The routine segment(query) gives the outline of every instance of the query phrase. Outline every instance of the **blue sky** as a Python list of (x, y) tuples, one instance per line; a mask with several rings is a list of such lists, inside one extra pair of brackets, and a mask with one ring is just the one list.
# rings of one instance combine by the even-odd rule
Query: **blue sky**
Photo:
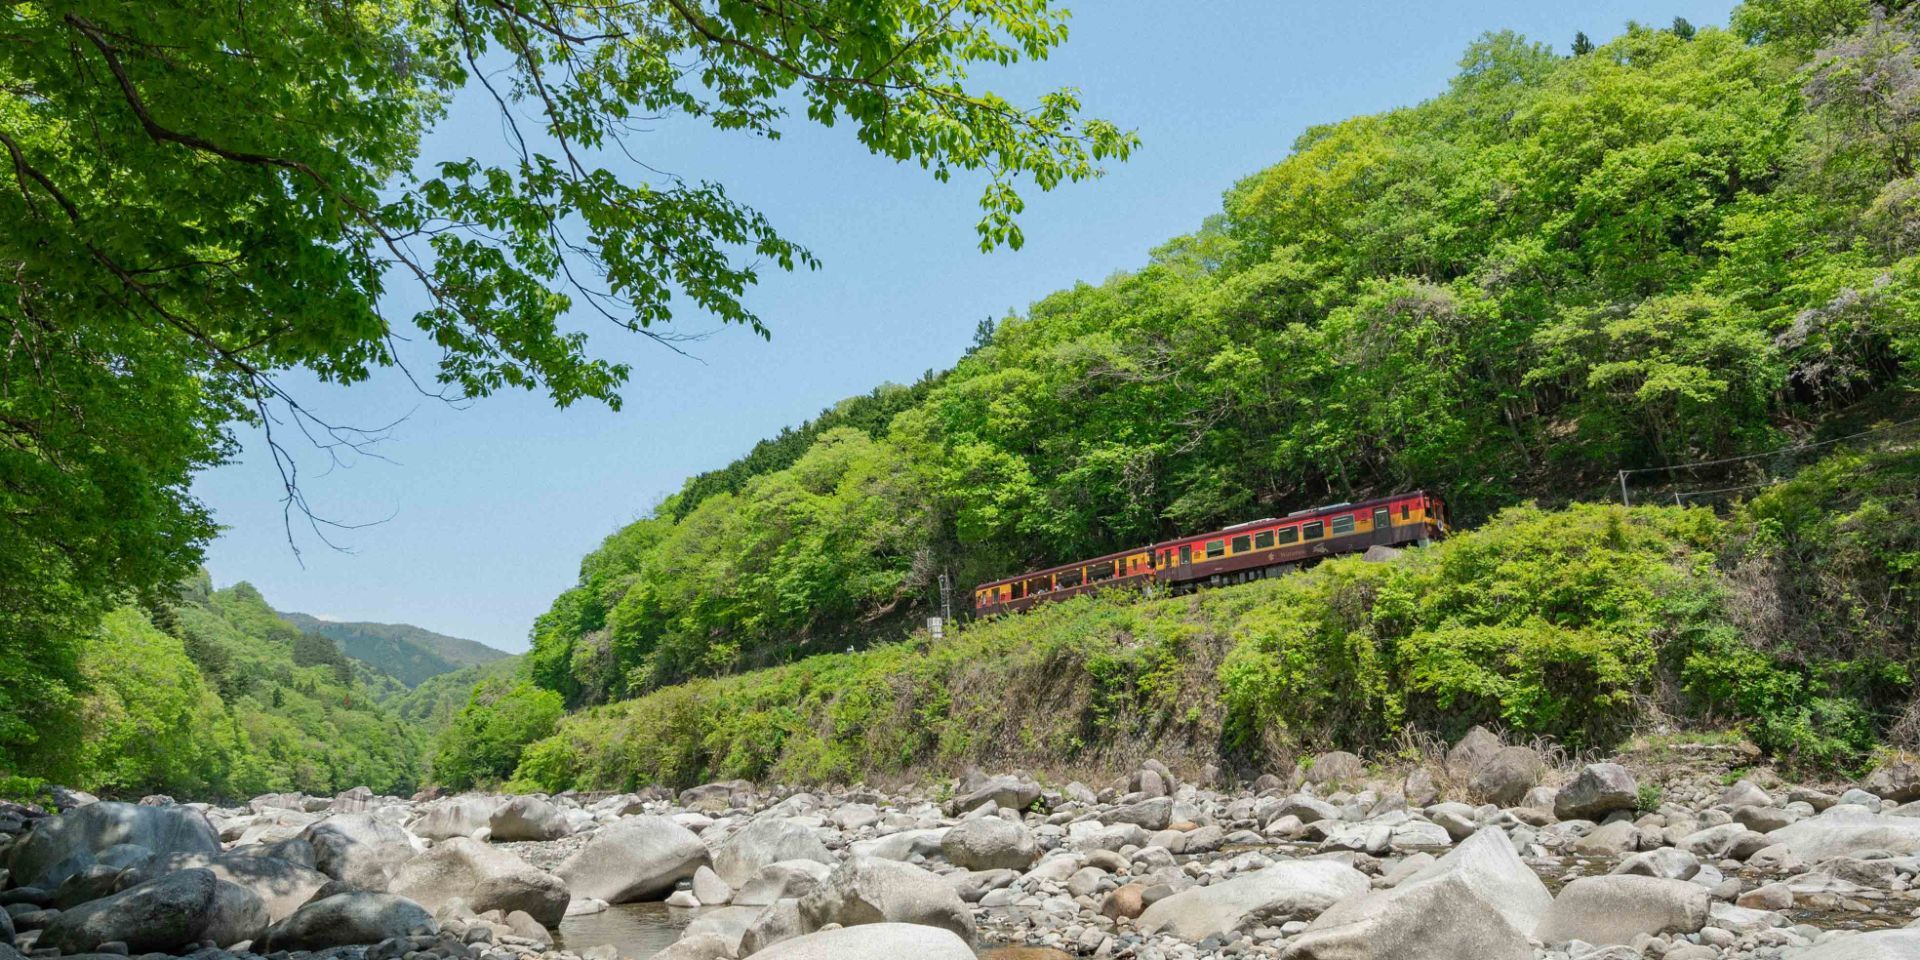
[[(293, 375), (284, 382), (305, 404), (340, 422), (381, 423), (411, 413), (380, 449), (391, 462), (363, 460), (330, 472), (317, 454), (302, 453), (303, 485), (316, 510), (339, 521), (386, 521), (336, 537), (350, 552), (335, 552), (297, 528), (298, 559), (281, 524), (278, 479), (257, 435), (245, 434), (240, 458), (199, 478), (194, 489), (227, 528), (208, 551), (215, 582), (253, 581), (278, 608), (343, 619), (407, 622), (520, 652), (532, 619), (575, 579), (580, 557), (620, 524), (644, 513), (692, 473), (724, 464), (782, 426), (801, 422), (842, 397), (950, 365), (965, 348), (979, 319), (1021, 309), (1051, 291), (1139, 265), (1153, 246), (1199, 225), (1234, 181), (1280, 159), (1306, 126), (1419, 102), (1444, 89), (1465, 46), (1485, 30), (1513, 29), (1564, 50), (1577, 29), (1604, 41), (1633, 20), (1663, 25), (1679, 14), (1702, 26), (1726, 23), (1730, 0), (1548, 0), (1273, 2), (1102, 0), (1075, 4), (1071, 40), (1049, 61), (975, 79), (1018, 100), (1061, 85), (1080, 86), (1089, 112), (1139, 130), (1145, 146), (1102, 180), (1028, 197), (1024, 249), (980, 254), (974, 233), (978, 180), (936, 184), (920, 170), (867, 155), (845, 127), (823, 131), (794, 118), (775, 144), (670, 121), (633, 141), (640, 159), (693, 180), (714, 178), (823, 260), (820, 271), (766, 275), (748, 300), (774, 332), (770, 343), (733, 328), (692, 346), (696, 361), (604, 326), (590, 326), (597, 352), (634, 365), (622, 413), (587, 403), (558, 411), (539, 395), (509, 392), (458, 410), (420, 397), (397, 372), (345, 390)], [(428, 142), (428, 159), (502, 155), (502, 129), (489, 104), (463, 102)], [(690, 315), (676, 325), (685, 332), (714, 330), (712, 321)]]

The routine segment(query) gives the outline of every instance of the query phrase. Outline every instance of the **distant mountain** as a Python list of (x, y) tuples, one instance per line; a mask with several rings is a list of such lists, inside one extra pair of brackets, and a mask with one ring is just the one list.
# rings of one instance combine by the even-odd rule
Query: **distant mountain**
[(323, 620), (304, 613), (282, 612), (280, 616), (305, 631), (329, 638), (347, 655), (395, 678), (411, 689), (432, 677), (507, 658), (509, 654), (474, 641), (445, 635), (413, 625)]

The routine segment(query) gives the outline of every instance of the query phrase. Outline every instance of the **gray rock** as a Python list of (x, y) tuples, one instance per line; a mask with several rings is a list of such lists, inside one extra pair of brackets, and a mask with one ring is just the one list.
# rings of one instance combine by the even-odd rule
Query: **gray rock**
[(472, 837), (482, 829), (488, 827), (495, 808), (499, 806), (498, 798), (469, 794), (448, 798), (437, 802), (428, 808), (425, 816), (411, 824), (409, 829), (418, 836), (437, 841), (457, 837)]
[(1673, 847), (1662, 847), (1629, 856), (1610, 872), (1616, 875), (1634, 875), (1681, 880), (1688, 880), (1700, 872), (1702, 866), (1695, 854)]
[(1589, 856), (1616, 856), (1632, 852), (1638, 845), (1639, 831), (1632, 823), (1624, 820), (1617, 820), (1600, 826), (1584, 837), (1579, 838), (1572, 844), (1574, 852)]
[(1556, 793), (1553, 806), (1554, 814), (1561, 820), (1585, 819), (1598, 821), (1613, 811), (1631, 811), (1637, 803), (1637, 782), (1624, 766), (1614, 763), (1587, 764), (1578, 775)]
[(534, 868), (517, 855), (466, 837), (454, 837), (442, 842), (402, 865), (395, 873), (387, 890), (414, 901), (431, 911), (458, 897), (475, 913), (498, 910), (505, 914), (521, 910), (549, 929), (559, 926), (571, 897), (567, 886), (558, 876)]
[(1571, 881), (1561, 892), (1534, 932), (1534, 936), (1548, 945), (1578, 940), (1601, 946), (1632, 943), (1636, 937), (1696, 933), (1706, 924), (1712, 899), (1705, 887), (1686, 881), (1630, 875), (1588, 876)]
[(739, 954), (744, 957), (757, 954), (771, 946), (803, 935), (806, 931), (799, 909), (799, 899), (783, 898), (769, 905), (750, 922), (739, 943)]
[(276, 923), (298, 909), (331, 879), (311, 867), (276, 858), (228, 853), (214, 857), (197, 854), (176, 854), (154, 860), (153, 869), (156, 875), (197, 868), (208, 869), (217, 878), (249, 890), (261, 898), (268, 911), (268, 923)]
[(682, 880), (690, 878), (699, 866), (708, 863), (708, 851), (695, 834), (664, 817), (642, 816), (623, 819), (596, 832), (585, 846), (562, 863), (555, 871), (574, 896), (593, 898), (615, 903), (662, 898)]
[(1007, 869), (1024, 871), (1034, 863), (1039, 854), (1039, 849), (1031, 833), (1024, 825), (1003, 820), (997, 817), (982, 817), (964, 821), (950, 829), (942, 840), (941, 849), (948, 861), (954, 865), (969, 870)]
[(33, 820), (30, 830), (13, 847), (10, 863), (12, 882), (17, 886), (35, 886), (54, 889), (68, 876), (95, 863), (97, 853), (122, 844), (136, 844), (158, 856), (176, 853), (219, 854), (221, 846), (217, 831), (201, 812), (184, 806), (155, 807), (113, 802), (88, 803), (61, 815)]
[(330, 817), (313, 824), (302, 832), (301, 837), (313, 850), (317, 870), (358, 890), (381, 891), (386, 889), (391, 873), (415, 855), (411, 835), (402, 827), (380, 820), (368, 813), (348, 813)]
[(713, 870), (731, 886), (742, 886), (758, 869), (779, 861), (806, 859), (831, 864), (835, 859), (814, 831), (798, 823), (786, 819), (767, 817), (755, 821), (727, 838), (713, 854)]
[(1016, 775), (1003, 775), (990, 778), (964, 793), (949, 804), (949, 809), (956, 814), (968, 812), (990, 802), (997, 807), (1025, 810), (1038, 800), (1042, 792), (1040, 785), (1030, 778)]
[(436, 933), (439, 927), (427, 910), (413, 901), (387, 893), (363, 891), (350, 891), (314, 900), (270, 929), (265, 943), (269, 950), (318, 950), (336, 946), (379, 943), (390, 938)]
[(1920, 955), (1920, 929), (1908, 928), (1885, 930), (1835, 937), (1809, 949), (1787, 954), (1792, 960), (1909, 960)]
[(1545, 763), (1537, 752), (1529, 747), (1504, 747), (1480, 764), (1469, 780), (1469, 790), (1476, 795), (1503, 806), (1513, 806), (1522, 802), (1528, 791), (1537, 785), (1545, 770)]
[(1899, 803), (1904, 803), (1920, 799), (1920, 764), (1909, 760), (1893, 760), (1875, 769), (1861, 783), (1861, 788), (1884, 799)]
[(934, 828), (918, 830), (907, 830), (867, 840), (857, 841), (849, 846), (849, 852), (854, 855), (901, 861), (911, 860), (915, 857), (928, 858), (941, 854), (941, 847), (947, 828)]
[(766, 909), (758, 907), (719, 907), (701, 910), (685, 928), (683, 935), (689, 938), (705, 935), (717, 937), (727, 946), (727, 957), (739, 956), (742, 939), (752, 923)]
[(1356, 755), (1345, 751), (1332, 751), (1316, 756), (1305, 771), (1305, 781), (1316, 785), (1357, 786), (1365, 777), (1366, 771), (1364, 761)]
[(514, 797), (498, 807), (491, 815), (489, 822), (491, 841), (501, 842), (554, 840), (571, 835), (572, 830), (563, 811), (548, 800), (536, 796), (525, 795)]
[(904, 960), (973, 960), (974, 954), (967, 940), (947, 930), (914, 924), (880, 923), (856, 927), (821, 931), (781, 942), (753, 956), (759, 960)]
[(1449, 750), (1446, 761), (1449, 769), (1456, 778), (1469, 778), (1505, 746), (1502, 740), (1484, 727), (1476, 725)]
[(1135, 825), (1150, 831), (1165, 830), (1171, 821), (1172, 803), (1170, 798), (1160, 797), (1116, 807), (1106, 813), (1103, 819), (1110, 823)]
[(1273, 917), (1302, 918), (1316, 916), (1341, 900), (1368, 890), (1367, 877), (1349, 866), (1329, 860), (1283, 862), (1203, 887), (1194, 887), (1153, 902), (1138, 916), (1138, 929), (1148, 933), (1165, 932), (1194, 942), (1216, 935), (1225, 936)]
[(64, 953), (90, 953), (106, 943), (121, 942), (132, 952), (173, 952), (208, 939), (224, 945), (258, 938), (268, 927), (268, 911), (258, 895), (218, 879), (209, 870), (193, 869), (178, 872), (128, 888), (123, 891), (61, 912), (43, 931), (36, 946), (59, 948)]
[(1413, 769), (1403, 781), (1402, 790), (1408, 804), (1415, 807), (1423, 807), (1438, 801), (1441, 796), (1441, 790), (1432, 773), (1424, 765)]
[(810, 860), (793, 860), (772, 863), (755, 872), (749, 880), (735, 892), (731, 902), (737, 905), (768, 905), (783, 899), (798, 899), (813, 891), (831, 875), (832, 868), (826, 864)]
[(855, 857), (843, 862), (822, 886), (800, 900), (799, 911), (806, 927), (812, 931), (833, 923), (849, 926), (864, 924), (895, 923), (922, 924), (951, 931), (970, 942), (974, 932), (973, 914), (951, 886), (927, 870), (895, 861)]
[(1920, 819), (1873, 814), (1862, 807), (1839, 803), (1820, 814), (1777, 829), (1766, 835), (1768, 842), (1785, 844), (1796, 857), (1810, 863), (1837, 857), (1859, 856), (1877, 851), (1884, 851), (1903, 856), (1920, 854)]
[(698, 867), (692, 879), (692, 892), (697, 900), (704, 906), (715, 906), (728, 904), (732, 900), (733, 892), (732, 887), (708, 866)]
[(341, 792), (334, 797), (328, 808), (334, 813), (353, 814), (369, 813), (374, 807), (376, 798), (370, 787), (362, 785)]
[(1319, 917), (1281, 954), (1282, 960), (1530, 960), (1535, 956), (1527, 936), (1514, 927), (1494, 906), (1473, 890), (1465, 875), (1457, 872), (1347, 899)]

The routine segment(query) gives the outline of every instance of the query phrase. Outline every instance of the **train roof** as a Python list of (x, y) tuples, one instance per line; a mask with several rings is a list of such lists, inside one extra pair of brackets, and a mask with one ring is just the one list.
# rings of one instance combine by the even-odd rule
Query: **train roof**
[(1264, 519), (1156, 542), (1144, 548), (1149, 551), (1192, 543), (1220, 536), (1235, 534), (1244, 530), (1260, 527), (1284, 525), (1308, 521), (1317, 516), (1366, 510), (1400, 500), (1425, 495), (1423, 490), (1417, 490), (1359, 501), (1330, 504), (1288, 513), (1285, 517)]
[(1424, 490), (1415, 490), (1361, 501), (1326, 505), (1293, 512), (1281, 518), (1267, 518), (1242, 523), (1197, 534), (1188, 535), (1049, 567), (1030, 570), (1014, 575), (977, 584), (973, 589), (978, 591), (1043, 575), (1072, 570), (1105, 560), (1112, 560), (1195, 542), (1252, 528), (1301, 522), (1320, 515), (1361, 510), (1424, 494)]

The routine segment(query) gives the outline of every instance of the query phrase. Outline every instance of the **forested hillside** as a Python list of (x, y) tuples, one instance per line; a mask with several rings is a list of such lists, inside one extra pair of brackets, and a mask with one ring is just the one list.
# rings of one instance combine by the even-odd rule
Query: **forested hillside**
[(22, 774), (122, 797), (162, 791), (193, 797), (244, 797), (270, 791), (298, 790), (325, 795), (362, 784), (382, 792), (409, 791), (424, 777), (423, 746), (433, 732), (381, 701), (405, 698), (409, 692), (398, 681), (346, 658), (330, 638), (303, 631), (275, 613), (257, 590), (244, 582), (216, 591), (204, 570), (163, 603), (119, 608), (82, 644), (80, 662), (86, 686), (72, 696), (44, 700), (36, 726), (38, 737), (28, 748), (0, 757), (0, 785), (10, 794), (30, 791)]
[[(1143, 267), (1059, 292), (1000, 322), (949, 372), (853, 403), (892, 415), (839, 422), (832, 413), (687, 486), (652, 514), (610, 535), (533, 629), (532, 679), (574, 708), (893, 635), (934, 606), (941, 571), (961, 586), (1021, 569), (1325, 502), (1423, 486), (1446, 494), (1468, 524), (1529, 498), (1551, 504), (1612, 495), (1617, 470), (1714, 460), (1903, 418), (1920, 343), (1920, 71), (1912, 13), (1876, 14), (1864, 0), (1752, 0), (1723, 28), (1634, 26), (1613, 42), (1569, 56), (1510, 33), (1489, 34), (1466, 51), (1451, 85), (1417, 106), (1308, 129), (1287, 158), (1240, 181), (1196, 231), (1163, 243)], [(1687, 476), (1711, 487), (1764, 480), (1745, 462)]]
[(413, 689), (432, 677), (503, 659), (510, 655), (475, 641), (449, 636), (412, 625), (327, 620), (302, 613), (280, 612), (279, 616), (303, 631), (324, 636), (334, 641), (346, 656), (361, 661)]
[(776, 782), (870, 781), (975, 767), (1094, 778), (1154, 756), (1189, 770), (1213, 765), (1247, 779), (1332, 748), (1380, 757), (1417, 756), (1426, 736), (1450, 743), (1475, 723), (1503, 727), (1519, 737), (1547, 737), (1573, 749), (1611, 750), (1632, 734), (1737, 733), (1764, 749), (1778, 767), (1826, 774), (1857, 769), (1885, 748), (1920, 751), (1920, 708), (1912, 678), (1920, 590), (1920, 447), (1909, 441), (1838, 454), (1724, 515), (1703, 507), (1579, 505), (1553, 511), (1531, 506), (1504, 509), (1476, 529), (1383, 563), (1343, 557), (1292, 576), (1157, 600), (1118, 590), (968, 626), (941, 642), (921, 634), (903, 642), (725, 677), (698, 679), (565, 717), (552, 736), (521, 749), (514, 784), (525, 789), (630, 788), (647, 783), (690, 784), (737, 777)]

